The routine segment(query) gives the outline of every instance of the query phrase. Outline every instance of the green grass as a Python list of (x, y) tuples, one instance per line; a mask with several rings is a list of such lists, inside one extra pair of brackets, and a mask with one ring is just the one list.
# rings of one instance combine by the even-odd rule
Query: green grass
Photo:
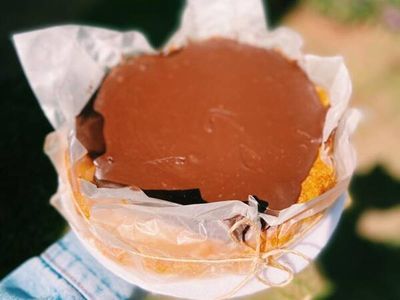
[(325, 14), (333, 17), (342, 21), (349, 22), (356, 22), (377, 19), (381, 18), (382, 10), (386, 7), (400, 7), (400, 0), (305, 0), (312, 3), (312, 5), (318, 9)]

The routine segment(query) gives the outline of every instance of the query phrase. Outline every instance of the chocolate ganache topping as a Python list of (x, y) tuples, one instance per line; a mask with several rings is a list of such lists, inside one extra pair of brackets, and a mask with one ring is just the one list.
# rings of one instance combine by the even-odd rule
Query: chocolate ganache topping
[[(322, 132), (327, 109), (322, 104), (313, 85), (295, 61), (290, 61), (276, 51), (263, 49), (220, 38), (189, 44), (184, 48), (165, 55), (144, 55), (128, 58), (109, 72), (94, 99), (77, 119), (77, 136), (93, 157), (96, 168), (95, 177), (100, 182), (107, 182), (138, 187), (145, 191), (171, 192), (198, 189), (201, 194), (200, 198), (207, 202), (238, 199), (246, 201), (251, 194), (268, 202), (271, 209), (283, 209), (297, 202), (301, 189), (301, 184), (308, 175), (320, 149)], [(190, 204), (191, 191), (187, 200)]]

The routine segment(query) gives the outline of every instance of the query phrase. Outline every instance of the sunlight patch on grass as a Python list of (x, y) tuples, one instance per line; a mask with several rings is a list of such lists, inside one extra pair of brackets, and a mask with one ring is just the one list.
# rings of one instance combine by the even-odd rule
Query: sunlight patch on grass
[(378, 209), (369, 210), (363, 213), (358, 222), (357, 227), (357, 231), (361, 236), (370, 240), (374, 242), (384, 243), (388, 245), (400, 246), (400, 205), (393, 208), (384, 210)]

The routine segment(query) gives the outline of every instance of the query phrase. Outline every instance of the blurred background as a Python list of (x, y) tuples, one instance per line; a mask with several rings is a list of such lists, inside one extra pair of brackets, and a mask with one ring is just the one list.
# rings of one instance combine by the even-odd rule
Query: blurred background
[[(400, 299), (400, 52), (400, 0), (277, 0), (263, 2), (271, 27), (288, 26), (299, 32), (304, 38), (306, 52), (322, 55), (343, 55), (350, 70), (354, 86), (352, 103), (363, 110), (364, 118), (354, 139), (358, 152), (359, 166), (350, 188), (351, 199), (332, 240), (317, 261), (297, 276), (289, 286), (279, 289), (271, 289), (246, 299)], [(0, 22), (0, 187), (0, 279), (29, 257), (39, 254), (66, 231), (66, 224), (59, 214), (49, 205), (49, 198), (56, 190), (56, 175), (42, 148), (45, 135), (52, 130), (39, 107), (25, 79), (10, 40), (12, 33), (58, 24), (72, 23), (91, 24), (123, 30), (136, 28), (142, 30), (156, 47), (160, 46), (177, 26), (181, 10), (184, 2), (176, 0), (79, 0), (25, 1), (3, 1)], [(148, 295), (147, 299), (169, 299), (156, 295)]]

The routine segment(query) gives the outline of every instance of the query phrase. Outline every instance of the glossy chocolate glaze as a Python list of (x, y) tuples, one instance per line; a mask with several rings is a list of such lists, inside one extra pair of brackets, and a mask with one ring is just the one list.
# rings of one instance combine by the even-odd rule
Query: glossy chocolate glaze
[(317, 94), (314, 86), (295, 62), (289, 61), (277, 52), (258, 48), (223, 39), (213, 39), (203, 42), (190, 44), (182, 50), (176, 51), (168, 55), (145, 55), (129, 58), (111, 71), (101, 86), (94, 104), (94, 110), (104, 118), (103, 134), (106, 147), (95, 160), (97, 179), (138, 187), (144, 190), (179, 190), (200, 189), (202, 198), (208, 202), (234, 199), (245, 200), (251, 194), (268, 201), (270, 209), (283, 209), (297, 202), (301, 189), (301, 184), (308, 174), (318, 153), (326, 111)]

